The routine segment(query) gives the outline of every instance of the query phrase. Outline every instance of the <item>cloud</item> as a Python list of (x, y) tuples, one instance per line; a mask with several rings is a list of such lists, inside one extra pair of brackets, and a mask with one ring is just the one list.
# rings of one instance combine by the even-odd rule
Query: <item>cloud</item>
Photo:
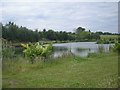
[(2, 4), (2, 12), (3, 10), (2, 17), (2, 23), (4, 23), (4, 24), (9, 21), (13, 21), (19, 25), (25, 26), (31, 29), (35, 29), (37, 28), (40, 30), (45, 29), (43, 28), (56, 30), (58, 31), (62, 30), (67, 31), (73, 31), (73, 29), (78, 27), (79, 26), (85, 27), (87, 30), (90, 29), (92, 30), (90, 31), (97, 31), (101, 30), (102, 31), (117, 32), (117, 11), (117, 3), (113, 2), (105, 2), (107, 3), (101, 2), (79, 2), (63, 2), (59, 3), (55, 2), (28, 2), (30, 3), (24, 2), (19, 2), (21, 3), (15, 2), (7, 2)]
[(118, 2), (120, 0), (0, 0), (3, 2)]

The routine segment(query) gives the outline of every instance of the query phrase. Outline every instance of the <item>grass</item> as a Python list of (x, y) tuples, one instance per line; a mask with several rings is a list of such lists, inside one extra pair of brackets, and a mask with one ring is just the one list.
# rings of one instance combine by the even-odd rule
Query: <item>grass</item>
[(115, 43), (116, 40), (117, 42), (120, 37), (119, 35), (100, 35), (101, 39), (97, 40), (96, 44), (108, 44)]
[(85, 57), (85, 58), (75, 56), (69, 57), (63, 57), (55, 59), (50, 59), (44, 63), (43, 61), (36, 61), (36, 63), (35, 64), (31, 64), (27, 62), (21, 57), (20, 57), (16, 59), (4, 61), (3, 64), (3, 88), (99, 88), (117, 88), (118, 86), (118, 54), (116, 53), (110, 52), (112, 53), (106, 53), (98, 54), (94, 53), (89, 55), (89, 57)]
[(111, 39), (109, 38), (114, 39), (118, 39), (118, 36), (120, 35), (100, 35), (101, 39), (105, 39), (103, 38), (107, 39)]

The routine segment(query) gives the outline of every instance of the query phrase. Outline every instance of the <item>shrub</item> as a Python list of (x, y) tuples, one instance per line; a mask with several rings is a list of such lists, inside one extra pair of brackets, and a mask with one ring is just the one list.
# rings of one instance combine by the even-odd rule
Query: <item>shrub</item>
[(44, 57), (45, 58), (51, 54), (52, 44), (52, 42), (50, 45), (46, 45), (44, 48), (43, 45), (40, 45), (40, 42), (38, 42), (33, 45), (32, 43), (31, 43), (24, 45), (26, 44), (21, 44), (22, 46), (26, 48), (23, 52), (25, 53), (25, 57), (29, 60), (30, 60), (32, 64), (33, 64), (36, 57)]
[(115, 45), (113, 45), (112, 50), (114, 51), (118, 51), (120, 54), (120, 44), (117, 40), (115, 43)]
[(100, 44), (107, 44), (114, 43), (115, 40), (110, 38), (111, 39), (109, 39), (104, 38), (99, 40), (95, 43)]

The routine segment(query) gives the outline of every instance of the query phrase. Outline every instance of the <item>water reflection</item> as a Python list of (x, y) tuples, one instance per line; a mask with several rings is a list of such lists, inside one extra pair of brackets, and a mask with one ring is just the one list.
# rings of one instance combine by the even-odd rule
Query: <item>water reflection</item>
[(53, 46), (53, 57), (57, 57), (62, 55), (69, 50), (68, 49), (67, 47), (59, 46)]
[(98, 52), (98, 48), (101, 46), (103, 46), (105, 48), (105, 52), (109, 52), (109, 46), (112, 46), (114, 44), (95, 44), (95, 42), (75, 42), (71, 43), (65, 43), (57, 44), (53, 44), (53, 56), (56, 57), (60, 56), (64, 53), (69, 51), (71, 47), (71, 52), (76, 55), (79, 56), (80, 56), (84, 57), (88, 55), (88, 53), (91, 53)]

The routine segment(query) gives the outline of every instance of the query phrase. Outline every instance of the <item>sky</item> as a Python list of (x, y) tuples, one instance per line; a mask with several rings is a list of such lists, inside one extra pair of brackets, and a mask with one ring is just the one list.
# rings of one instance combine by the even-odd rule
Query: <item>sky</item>
[(24, 26), (28, 28), (33, 30), (37, 29), (41, 32), (44, 28), (48, 30), (51, 29), (57, 31), (61, 31), (74, 32), (75, 28), (79, 27), (83, 27), (87, 30), (91, 30), (93, 32), (99, 31), (106, 32), (117, 33), (118, 31), (118, 3), (116, 2), (47, 2), (49, 1), (43, 2), (35, 2), (31, 0), (26, 2), (22, 1), (17, 2), (16, 0), (11, 0), (13, 1), (9, 2), (6, 0), (0, 4), (0, 11), (2, 11), (1, 18), (2, 23), (5, 24), (9, 22), (10, 21), (14, 22), (18, 25), (20, 26)]

